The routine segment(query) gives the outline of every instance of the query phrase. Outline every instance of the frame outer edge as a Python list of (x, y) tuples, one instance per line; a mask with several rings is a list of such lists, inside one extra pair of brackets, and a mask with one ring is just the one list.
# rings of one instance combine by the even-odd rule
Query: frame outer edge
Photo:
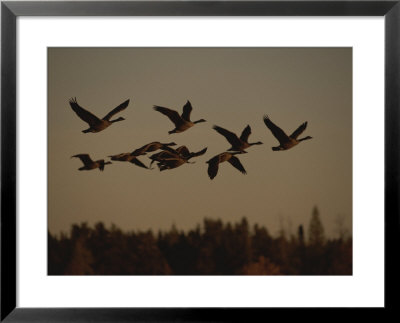
[(18, 16), (384, 16), (398, 0), (317, 0), (234, 0), (192, 0), (188, 1), (176, 0), (165, 1), (155, 0), (123, 1), (119, 0), (113, 1), (68, 1), (5, 1), (10, 9)]
[(398, 293), (399, 281), (399, 277), (396, 271), (397, 266), (396, 263), (398, 251), (398, 240), (394, 241), (390, 241), (388, 237), (399, 237), (400, 227), (400, 194), (399, 190), (400, 176), (400, 132), (399, 128), (400, 120), (400, 45), (400, 2), (388, 12), (385, 18), (385, 289), (385, 307), (392, 310), (398, 305), (393, 303), (393, 296), (390, 297), (391, 301), (388, 300), (388, 295), (395, 295)]
[[(32, 314), (27, 316), (31, 319), (51, 319), (53, 312), (49, 309), (38, 310), (37, 316), (34, 309), (16, 308), (16, 16), (21, 15), (18, 9), (7, 6), (12, 2), (1, 2), (1, 133), (1, 168), (1, 235), (0, 239), (1, 257), (0, 321), (15, 322), (15, 314), (21, 313)], [(392, 1), (398, 3), (385, 15), (385, 149), (385, 288), (385, 295), (397, 291), (399, 279), (395, 271), (396, 266), (397, 240), (390, 244), (387, 238), (389, 232), (393, 237), (398, 236), (400, 226), (399, 213), (399, 183), (400, 179), (399, 170), (400, 149), (398, 128), (400, 115), (399, 110), (400, 96), (399, 92), (400, 84), (400, 1)], [(61, 314), (64, 310), (71, 314), (75, 309), (54, 309)], [(82, 313), (99, 312), (95, 309), (81, 309)], [(386, 296), (385, 305), (393, 310), (397, 304), (387, 303)], [(74, 316), (73, 321), (82, 321)], [(388, 277), (392, 279), (388, 285)], [(157, 318), (162, 318), (159, 313)]]
[(16, 305), (16, 16), (3, 2), (1, 5), (1, 291), (0, 295), (1, 309), (1, 319), (3, 319), (11, 312), (15, 309)]

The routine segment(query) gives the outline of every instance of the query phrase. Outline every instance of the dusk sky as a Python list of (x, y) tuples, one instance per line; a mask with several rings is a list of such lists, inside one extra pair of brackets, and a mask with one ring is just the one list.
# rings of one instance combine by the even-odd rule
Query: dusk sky
[[(48, 155), (48, 224), (51, 233), (68, 232), (72, 224), (86, 222), (91, 225), (101, 221), (108, 226), (113, 223), (122, 230), (169, 230), (173, 224), (180, 230), (194, 229), (206, 217), (235, 223), (245, 216), (251, 225), (263, 225), (275, 236), (283, 226), (289, 233), (295, 234), (300, 223), (307, 230), (313, 207), (317, 205), (327, 236), (337, 236), (337, 220), (341, 217), (347, 230), (352, 227), (352, 48), (49, 48), (48, 53)], [(209, 147), (204, 155), (190, 160), (196, 163), (161, 172), (156, 168), (147, 170), (126, 162), (114, 161), (103, 170), (77, 171), (82, 165), (80, 160), (70, 156), (86, 152), (95, 160), (101, 159), (110, 160), (107, 156), (131, 151), (153, 141), (171, 142), (186, 146), (193, 152)], [(239, 135), (247, 125), (251, 126), (250, 142), (260, 141), (264, 144), (250, 147), (247, 154), (238, 156), (248, 174), (243, 175), (228, 163), (221, 164), (218, 174), (212, 181), (208, 178), (206, 161), (231, 147), (225, 138), (212, 129), (213, 125), (218, 125)], [(80, 105), (101, 118), (123, 101), (130, 99), (129, 107), (115, 116), (126, 118), (99, 133), (81, 133), (89, 127), (72, 110), (68, 102), (74, 96)], [(265, 113), (289, 135), (303, 122), (308, 121), (308, 127), (300, 137), (314, 137), (287, 151), (272, 151), (272, 147), (279, 144), (262, 120)], [(180, 113), (187, 99), (193, 104), (192, 120), (204, 119), (208, 122), (198, 124), (182, 133), (168, 135), (174, 126), (168, 118), (153, 109), (153, 104), (175, 109)], [(146, 155), (138, 158), (147, 166), (151, 162)]]

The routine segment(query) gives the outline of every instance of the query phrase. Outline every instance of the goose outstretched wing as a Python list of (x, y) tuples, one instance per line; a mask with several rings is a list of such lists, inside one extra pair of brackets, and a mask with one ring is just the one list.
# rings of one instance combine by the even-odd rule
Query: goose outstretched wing
[(251, 129), (249, 125), (243, 130), (243, 131), (240, 137), (241, 140), (245, 142), (248, 142), (249, 135), (251, 134)]
[(189, 153), (190, 158), (197, 157), (202, 155), (205, 154), (206, 150), (207, 152), (207, 147), (197, 152), (195, 152)]
[(109, 121), (111, 117), (120, 112), (126, 109), (129, 104), (130, 100), (128, 99), (115, 108), (104, 117), (103, 120), (105, 120)]
[(144, 155), (148, 152), (153, 151), (153, 146), (155, 146), (155, 143), (153, 142), (148, 144), (147, 144), (139, 148), (134, 150), (131, 154), (131, 155), (135, 156)]
[(307, 126), (307, 122), (305, 122), (299, 126), (290, 136), (291, 138), (296, 139), (297, 139), (298, 136), (305, 130)]
[(233, 146), (237, 146), (241, 144), (241, 142), (237, 135), (221, 127), (214, 125), (213, 128), (215, 130), (226, 138), (229, 143)]
[(159, 106), (154, 106), (153, 109), (165, 115), (166, 116), (176, 125), (180, 124), (182, 121), (182, 119), (178, 112), (174, 110), (171, 110), (171, 109)]
[(84, 165), (89, 165), (93, 163), (93, 162), (89, 155), (87, 154), (76, 154), (78, 155), (74, 155), (71, 157), (75, 157), (80, 159)]
[(232, 156), (228, 161), (229, 163), (242, 173), (245, 174), (246, 174), (246, 171), (238, 158), (234, 156)]
[(90, 112), (80, 106), (77, 102), (76, 98), (71, 98), (69, 102), (72, 109), (81, 119), (90, 125), (95, 124), (101, 122), (101, 120), (96, 116)]
[(192, 110), (192, 106), (189, 100), (188, 100), (186, 104), (185, 104), (183, 108), (183, 112), (181, 116), (184, 120), (189, 121), (190, 121), (190, 115)]
[(218, 155), (210, 159), (207, 163), (209, 164), (208, 167), (207, 172), (210, 179), (211, 179), (215, 178), (218, 172), (219, 166), (219, 161), (220, 163), (219, 157)]
[(282, 144), (286, 143), (289, 139), (289, 138), (283, 130), (277, 126), (271, 121), (267, 115), (265, 115), (263, 119), (265, 124), (270, 130), (277, 140)]
[(148, 167), (141, 162), (141, 161), (136, 158), (133, 159), (129, 162), (132, 163), (138, 166), (143, 168), (148, 169)]

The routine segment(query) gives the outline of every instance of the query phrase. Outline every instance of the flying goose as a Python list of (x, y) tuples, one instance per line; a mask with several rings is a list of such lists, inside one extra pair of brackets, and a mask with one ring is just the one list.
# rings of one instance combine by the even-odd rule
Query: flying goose
[(167, 132), (170, 134), (183, 132), (196, 124), (201, 122), (205, 122), (207, 120), (202, 119), (195, 121), (190, 121), (190, 116), (192, 109), (192, 104), (188, 101), (183, 107), (183, 111), (181, 115), (176, 111), (163, 107), (154, 105), (153, 109), (167, 116), (175, 125), (175, 129)]
[(144, 165), (141, 161), (137, 159), (137, 156), (133, 155), (130, 153), (122, 153), (118, 154), (109, 156), (107, 156), (111, 158), (111, 160), (120, 161), (127, 161), (140, 167), (144, 168), (149, 169), (146, 165)]
[(248, 139), (251, 133), (251, 129), (249, 125), (246, 126), (242, 132), (240, 138), (234, 133), (227, 130), (221, 127), (214, 125), (213, 128), (215, 130), (226, 138), (227, 140), (232, 146), (228, 151), (238, 151), (242, 153), (246, 153), (245, 149), (253, 145), (260, 145), (263, 143), (259, 141), (251, 143), (248, 142)]
[(189, 159), (203, 155), (207, 151), (207, 147), (197, 152), (190, 152), (188, 148), (184, 145), (177, 148), (176, 151), (182, 157), (189, 160)]
[(241, 172), (241, 173), (246, 174), (246, 171), (238, 158), (233, 155), (240, 154), (242, 153), (240, 152), (234, 152), (232, 153), (228, 152), (224, 152), (217, 155), (212, 158), (209, 161), (205, 162), (209, 164), (208, 169), (208, 174), (211, 180), (216, 177), (219, 168), (219, 164), (223, 162), (227, 161), (233, 166)]
[(158, 162), (157, 166), (159, 167), (160, 171), (167, 169), (171, 169), (176, 168), (186, 163), (193, 163), (189, 161), (192, 157), (197, 157), (203, 155), (207, 151), (207, 147), (197, 152), (190, 152), (186, 146), (181, 146), (175, 150), (171, 148), (167, 147), (167, 149), (159, 153), (149, 156), (152, 160), (151, 165), (154, 161)]
[(155, 162), (157, 161), (160, 162), (163, 160), (168, 159), (176, 159), (181, 157), (177, 151), (161, 150), (163, 151), (154, 154), (149, 157), (152, 161), (151, 160), (150, 166)]
[(156, 161), (157, 161), (162, 164), (165, 160), (183, 159), (184, 160), (189, 161), (191, 158), (196, 157), (203, 155), (207, 151), (207, 147), (197, 152), (190, 152), (188, 148), (185, 146), (181, 146), (176, 149), (176, 150), (169, 147), (165, 147), (164, 150), (158, 153), (154, 154), (149, 157), (152, 161), (150, 165), (151, 165)]
[(158, 166), (160, 171), (164, 171), (163, 170), (176, 168), (186, 163), (190, 163), (188, 160), (179, 156), (174, 156), (176, 157), (162, 159), (162, 160), (157, 163), (157, 167)]
[(76, 98), (71, 98), (69, 102), (71, 107), (76, 114), (84, 121), (90, 125), (88, 129), (82, 131), (83, 133), (87, 133), (91, 132), (95, 133), (103, 130), (110, 126), (112, 123), (124, 120), (123, 116), (113, 120), (110, 120), (114, 115), (123, 110), (126, 109), (129, 103), (129, 99), (124, 102), (115, 108), (110, 112), (102, 119), (100, 119), (96, 116), (90, 112), (81, 107), (77, 102)]
[(307, 121), (302, 124), (289, 136), (280, 128), (271, 121), (266, 114), (263, 119), (265, 124), (270, 130), (277, 140), (279, 141), (280, 145), (276, 147), (272, 147), (273, 152), (274, 151), (287, 150), (295, 146), (301, 142), (305, 140), (311, 139), (313, 138), (309, 136), (299, 139), (297, 139), (300, 134), (305, 130), (307, 126)]
[(177, 144), (173, 142), (167, 143), (156, 142), (152, 142), (150, 143), (145, 145), (133, 151), (131, 154), (137, 156), (141, 155), (145, 155), (147, 152), (151, 152), (155, 151), (159, 149), (163, 149), (165, 147), (173, 146)]
[(83, 167), (79, 168), (80, 171), (85, 170), (90, 170), (94, 169), (99, 168), (100, 172), (104, 170), (104, 166), (108, 164), (113, 164), (110, 162), (105, 162), (102, 158), (102, 160), (93, 161), (88, 154), (78, 154), (73, 156), (70, 158), (76, 157), (80, 159), (84, 165)]

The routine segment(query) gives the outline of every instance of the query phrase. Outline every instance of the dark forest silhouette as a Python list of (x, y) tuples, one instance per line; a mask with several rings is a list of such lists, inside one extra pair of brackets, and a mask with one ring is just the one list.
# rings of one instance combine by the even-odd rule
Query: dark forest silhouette
[(209, 218), (204, 219), (203, 224), (188, 232), (178, 231), (174, 225), (169, 232), (159, 232), (155, 235), (152, 231), (142, 232), (123, 232), (113, 224), (109, 230), (100, 221), (92, 229), (85, 223), (71, 226), (70, 235), (62, 234), (58, 237), (48, 233), (48, 275), (55, 275), (352, 275), (352, 238), (341, 231), (338, 238), (325, 239), (323, 226), (317, 208), (314, 208), (308, 228), (307, 239), (302, 225), (299, 226), (296, 234), (289, 235), (282, 230), (278, 237), (272, 237), (266, 228), (255, 225), (251, 228), (245, 217), (240, 222), (232, 224)]

